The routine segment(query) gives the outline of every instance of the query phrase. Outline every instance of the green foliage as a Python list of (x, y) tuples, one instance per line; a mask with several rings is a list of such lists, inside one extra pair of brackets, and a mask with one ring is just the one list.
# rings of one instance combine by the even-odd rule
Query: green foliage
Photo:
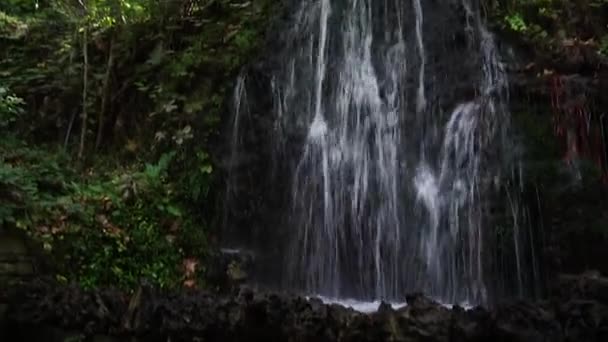
[(23, 37), (27, 31), (27, 26), (24, 22), (13, 16), (11, 16), (0, 10), (0, 39), (18, 39)]
[[(202, 145), (214, 133), (225, 109), (226, 100), (233, 77), (259, 46), (272, 1), (263, 0), (236, 5), (230, 0), (200, 1), (186, 9), (182, 3), (146, 0), (88, 0), (86, 11), (75, 1), (54, 1), (44, 10), (40, 10), (27, 19), (27, 35), (8, 43), (5, 51), (0, 51), (0, 77), (18, 96), (27, 100), (26, 112), (17, 129), (32, 138), (47, 141), (60, 137), (59, 144), (67, 140), (67, 147), (77, 146), (80, 113), (84, 104), (90, 113), (85, 138), (88, 151), (94, 146), (125, 147), (125, 154), (142, 153), (141, 146), (153, 146), (147, 151), (153, 159), (168, 150), (178, 150), (195, 141)], [(84, 61), (83, 50), (84, 28), (88, 28), (88, 79), (87, 102), (82, 104)]]
[(69, 192), (65, 179), (71, 174), (60, 166), (65, 163), (65, 156), (58, 154), (52, 155), (40, 150), (32, 150), (8, 136), (0, 148), (0, 227), (24, 230), (38, 237), (41, 243), (46, 244), (50, 229), (61, 229), (66, 215), (77, 212), (79, 208), (66, 196)]
[(182, 184), (182, 190), (184, 194), (186, 194), (188, 198), (198, 204), (202, 199), (207, 198), (211, 184), (211, 177), (213, 173), (213, 167), (209, 155), (203, 151), (198, 151), (195, 155), (196, 157), (190, 161), (192, 161), (193, 167), (184, 180)]
[(25, 104), (24, 100), (10, 93), (8, 89), (0, 86), (0, 131), (7, 128), (18, 120), (20, 115), (24, 112), (23, 108)]
[(505, 16), (504, 20), (505, 22), (511, 30), (518, 32), (526, 32), (528, 28), (521, 14), (517, 13), (515, 13)]
[(40, 1), (36, 0), (4, 0), (0, 5), (0, 11), (3, 11), (19, 15), (25, 15), (35, 13), (38, 9), (40, 5)]
[[(189, 258), (204, 259), (206, 248), (205, 231), (192, 220), (187, 207), (180, 199), (168, 175), (174, 153), (164, 154), (156, 163), (143, 165), (139, 170), (116, 170), (108, 173), (90, 171), (88, 177), (82, 178), (70, 168), (65, 155), (31, 148), (12, 139), (2, 145), (0, 165), (0, 223), (3, 227), (23, 230), (42, 245), (43, 250), (54, 260), (58, 279), (75, 280), (86, 286), (112, 285), (133, 289), (143, 278), (162, 287), (179, 286), (186, 277), (181, 267), (182, 260)], [(197, 269), (199, 277), (204, 275)]]
[(531, 47), (545, 58), (554, 54), (565, 55), (575, 54), (577, 49), (582, 45), (591, 52), (595, 52), (599, 56), (607, 54), (608, 48), (608, 0), (516, 0), (496, 1), (489, 2), (490, 11), (493, 21), (498, 24), (500, 28), (517, 36), (519, 41)]
[[(0, 226), (22, 230), (38, 241), (54, 266), (58, 280), (75, 280), (86, 286), (115, 285), (131, 289), (143, 277), (163, 287), (175, 286), (204, 275), (204, 268), (196, 265), (205, 258), (207, 247), (206, 236), (214, 215), (209, 196), (215, 173), (215, 166), (207, 147), (225, 113), (232, 79), (258, 49), (274, 1), (266, 0), (239, 2), (228, 0), (205, 0), (194, 2), (135, 0), (42, 1), (35, 7), (30, 0), (7, 0), (0, 4), (0, 128), (10, 130), (12, 138), (0, 141)], [(89, 113), (85, 132), (86, 158), (75, 165), (71, 158), (76, 151), (83, 108)], [(83, 90), (85, 69), (88, 87)], [(88, 57), (85, 65), (84, 42)], [(86, 90), (86, 104), (82, 99)]]
[(158, 2), (159, 1), (141, 0), (89, 0), (87, 3), (87, 10), (89, 18), (89, 21), (99, 26), (110, 26), (149, 19), (151, 11)]

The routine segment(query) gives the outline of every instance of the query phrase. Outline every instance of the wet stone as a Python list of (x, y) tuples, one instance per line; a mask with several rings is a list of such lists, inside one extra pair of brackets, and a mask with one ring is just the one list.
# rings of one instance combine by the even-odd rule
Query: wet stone
[(327, 305), (318, 300), (273, 293), (263, 293), (248, 289), (234, 295), (218, 296), (201, 291), (169, 293), (151, 288), (141, 288), (138, 301), (132, 301), (131, 295), (108, 289), (86, 291), (74, 286), (59, 285), (45, 281), (32, 281), (11, 290), (4, 322), (5, 341), (63, 341), (67, 331), (90, 340), (103, 341), (291, 341), (498, 341), (566, 341), (605, 342), (608, 335), (608, 306), (594, 299), (559, 301), (519, 301), (504, 303), (489, 311), (479, 308), (467, 310), (457, 307), (450, 309), (421, 295), (408, 296), (409, 305), (395, 310), (389, 304), (381, 303), (377, 312), (366, 314), (335, 304)]

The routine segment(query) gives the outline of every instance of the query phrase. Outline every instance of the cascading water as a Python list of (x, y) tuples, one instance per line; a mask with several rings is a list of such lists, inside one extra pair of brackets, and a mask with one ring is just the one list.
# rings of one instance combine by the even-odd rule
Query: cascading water
[[(486, 245), (493, 229), (488, 222), (487, 209), (491, 194), (497, 192), (507, 171), (514, 165), (508, 112), (506, 106), (508, 83), (493, 38), (484, 26), (474, 0), (449, 1), (395, 0), (307, 0), (294, 2), (298, 8), (293, 18), (291, 28), (282, 41), (284, 48), (280, 65), (271, 78), (275, 108), (273, 140), (276, 146), (297, 145), (297, 153), (276, 158), (290, 173), (290, 204), (286, 216), (290, 243), (284, 254), (287, 261), (286, 286), (309, 294), (366, 299), (401, 299), (406, 291), (421, 290), (444, 301), (482, 303), (488, 301), (488, 263), (484, 260), (492, 254)], [(441, 20), (458, 22), (457, 28), (438, 25)], [(233, 126), (239, 128), (237, 112)], [(516, 270), (522, 272), (519, 258)], [(514, 245), (519, 248), (517, 234)], [(238, 93), (244, 90), (239, 82)], [(519, 205), (511, 201), (512, 209)]]

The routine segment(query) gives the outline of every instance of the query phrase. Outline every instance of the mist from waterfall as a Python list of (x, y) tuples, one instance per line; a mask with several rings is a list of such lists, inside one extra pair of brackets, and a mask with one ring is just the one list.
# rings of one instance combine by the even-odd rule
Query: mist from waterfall
[[(289, 205), (285, 213), (290, 244), (286, 249), (284, 287), (327, 297), (396, 300), (411, 291), (422, 291), (446, 302), (484, 303), (488, 301), (488, 279), (497, 276), (491, 262), (495, 225), (487, 213), (491, 198), (498, 197), (510, 210), (517, 277), (522, 277), (524, 253), (519, 236), (524, 229), (518, 196), (503, 189), (517, 178), (518, 162), (509, 121), (507, 76), (493, 36), (485, 27), (476, 3), (471, 0), (435, 2), (387, 0), (306, 0), (293, 2), (298, 8), (291, 19), (291, 29), (284, 34), (281, 64), (272, 76), (275, 128), (272, 134), (276, 146), (299, 145), (298, 152), (280, 161), (290, 169)], [(462, 23), (457, 28), (438, 25), (436, 19), (443, 14)], [(243, 77), (237, 86), (236, 107), (241, 108), (244, 89)], [(515, 292), (522, 293), (526, 284), (519, 278)], [(237, 135), (239, 117), (237, 112), (233, 123)]]

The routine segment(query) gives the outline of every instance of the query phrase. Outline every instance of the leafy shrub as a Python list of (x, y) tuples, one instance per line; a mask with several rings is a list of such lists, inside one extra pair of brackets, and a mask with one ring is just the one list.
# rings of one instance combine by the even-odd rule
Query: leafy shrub
[(520, 13), (516, 13), (505, 16), (504, 20), (505, 22), (511, 30), (518, 32), (524, 32), (527, 30), (527, 26), (523, 18)]
[(9, 125), (13, 124), (17, 121), (19, 117), (24, 111), (23, 106), (24, 108), (25, 102), (21, 98), (11, 94), (7, 88), (0, 86), (0, 129), (6, 129)]
[(554, 50), (562, 48), (565, 41), (574, 40), (580, 40), (597, 46), (597, 52), (602, 54), (605, 49), (605, 45), (602, 38), (608, 33), (608, 23), (606, 13), (608, 13), (608, 0), (573, 1), (567, 0), (518, 0), (496, 1), (489, 2), (495, 21), (504, 29), (515, 33), (526, 42), (532, 44), (538, 49)]
[(12, 140), (3, 143), (0, 150), (0, 224), (4, 227), (23, 230), (33, 238), (52, 259), (58, 278), (66, 280), (75, 280), (88, 287), (111, 285), (133, 289), (143, 278), (162, 287), (175, 287), (194, 277), (200, 280), (203, 275), (198, 268), (194, 274), (185, 275), (182, 263), (193, 258), (199, 260), (205, 257), (206, 243), (204, 230), (190, 219), (186, 208), (177, 195), (167, 173), (171, 165), (174, 153), (164, 154), (157, 163), (144, 165), (140, 170), (121, 170), (108, 173), (90, 171), (87, 177), (78, 177), (78, 173), (72, 170), (65, 155), (31, 148)]
[[(245, 2), (237, 6), (230, 0), (190, 2), (186, 9), (180, 1), (132, 0), (104, 0), (88, 2), (86, 10), (79, 1), (50, 1), (9, 0), (0, 3), (0, 78), (0, 125), (30, 143), (56, 145), (34, 148), (13, 139), (0, 141), (0, 223), (4, 228), (21, 229), (40, 243), (60, 279), (78, 281), (86, 286), (113, 285), (130, 288), (143, 277), (162, 286), (192, 285), (203, 273), (201, 264), (207, 248), (205, 229), (213, 214), (208, 199), (214, 173), (212, 158), (204, 147), (214, 137), (225, 110), (233, 77), (259, 46), (270, 9), (276, 2), (268, 0)], [(82, 138), (85, 151), (76, 168), (69, 156)], [(78, 114), (88, 112), (85, 126)]]
[(0, 10), (0, 39), (18, 39), (24, 36), (27, 31), (27, 25), (22, 21), (17, 18), (8, 15), (4, 12)]

